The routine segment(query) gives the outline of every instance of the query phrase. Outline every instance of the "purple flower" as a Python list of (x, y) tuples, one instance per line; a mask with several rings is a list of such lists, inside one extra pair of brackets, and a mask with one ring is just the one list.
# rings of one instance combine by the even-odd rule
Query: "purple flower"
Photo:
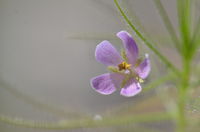
[(113, 46), (110, 42), (105, 40), (98, 45), (97, 45), (95, 53), (96, 60), (101, 63), (106, 65), (111, 72), (112, 73), (106, 73), (95, 77), (91, 79), (91, 86), (98, 92), (102, 94), (108, 95), (113, 93), (116, 89), (121, 88), (121, 90), (120, 94), (124, 96), (129, 97), (133, 96), (139, 93), (142, 89), (140, 83), (144, 82), (143, 81), (148, 75), (151, 69), (150, 62), (148, 55), (149, 54), (146, 54), (144, 59), (142, 61), (142, 59), (138, 57), (138, 48), (135, 41), (129, 33), (125, 31), (121, 31), (117, 33), (117, 37), (118, 37), (122, 40), (124, 48), (124, 50), (122, 50), (121, 55), (119, 53)]

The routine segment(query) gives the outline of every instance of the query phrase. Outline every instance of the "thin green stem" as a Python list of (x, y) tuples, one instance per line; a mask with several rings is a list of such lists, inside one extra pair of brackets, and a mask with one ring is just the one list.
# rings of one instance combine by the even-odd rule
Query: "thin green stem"
[(191, 32), (190, 34), (191, 29), (190, 24), (191, 24), (190, 19), (190, 0), (177, 0), (177, 6), (179, 19), (180, 31), (181, 38), (183, 46), (183, 54), (182, 59), (183, 69), (181, 79), (181, 81), (178, 94), (178, 103), (177, 124), (177, 131), (180, 132), (186, 132), (187, 125), (187, 121), (186, 116), (185, 109), (187, 98), (188, 90), (190, 83), (190, 68), (192, 57), (193, 51), (191, 48)]
[(198, 48), (200, 44), (200, 36), (199, 38), (200, 32), (200, 15), (197, 22), (197, 23), (195, 27), (194, 33), (192, 39), (191, 43), (192, 45), (193, 55), (195, 52)]
[(114, 0), (115, 4), (123, 17), (124, 17), (125, 20), (129, 25), (132, 29), (138, 36), (149, 48), (150, 49), (163, 61), (166, 65), (178, 75), (180, 75), (180, 73), (178, 69), (164, 56), (154, 47), (152, 43), (147, 40), (136, 28), (131, 22), (122, 9), (119, 4), (117, 0)]
[(146, 92), (154, 88), (155, 88), (164, 83), (175, 78), (174, 74), (172, 73), (170, 73), (166, 75), (161, 77), (158, 79), (150, 83), (145, 87), (143, 88), (144, 90), (142, 91)]
[(135, 25), (137, 25), (140, 29), (141, 32), (145, 33), (145, 37), (149, 36), (148, 32), (146, 32), (146, 30), (144, 26), (143, 26), (141, 21), (140, 20), (138, 16), (134, 10), (134, 8), (132, 8), (131, 1), (125, 0), (126, 1), (122, 1), (122, 5), (124, 5), (128, 11), (127, 14), (129, 14), (129, 18), (134, 20)]
[(59, 106), (50, 105), (52, 104), (45, 103), (36, 99), (37, 98), (34, 98), (29, 95), (25, 94), (22, 92), (14, 88), (0, 79), (0, 84), (1, 88), (5, 89), (8, 92), (14, 96), (18, 99), (19, 99), (30, 105), (31, 105), (42, 110), (46, 110), (44, 111), (49, 112), (58, 116), (62, 117), (71, 118), (78, 117), (82, 117), (83, 115), (83, 114), (76, 112), (71, 112), (58, 107)]
[(104, 118), (101, 120), (86, 119), (76, 120), (71, 120), (73, 121), (67, 120), (63, 120), (59, 122), (41, 122), (30, 120), (26, 120), (19, 118), (13, 118), (6, 116), (4, 116), (0, 115), (0, 121), (4, 123), (17, 126), (30, 128), (47, 129), (70, 129), (85, 128), (89, 128), (111, 126), (116, 126), (126, 124), (135, 123), (148, 122), (165, 120), (169, 120), (171, 119), (169, 115), (165, 113), (152, 113), (150, 114), (134, 115), (124, 116), (114, 117)]
[(179, 43), (180, 43), (177, 36), (173, 26), (164, 7), (161, 1), (159, 0), (154, 0), (154, 2), (156, 6), (163, 21), (170, 36), (175, 45), (175, 47), (176, 47), (178, 51), (180, 51), (180, 47)]
[(177, 108), (178, 106), (177, 117), (177, 131), (180, 132), (186, 132), (187, 124), (186, 114), (185, 109), (187, 98), (188, 90), (190, 83), (190, 68), (193, 52), (193, 51), (191, 48), (192, 44), (191, 43), (191, 32), (190, 34), (191, 29), (190, 24), (191, 24), (190, 19), (190, 0), (177, 0), (177, 5), (179, 22), (180, 28), (181, 42), (183, 45), (183, 51), (182, 61), (183, 67), (181, 79), (180, 86), (178, 90), (178, 101)]
[(189, 51), (190, 47), (191, 42), (190, 44), (191, 36), (190, 32), (191, 30), (191, 23), (190, 18), (191, 20), (190, 11), (190, 0), (177, 0), (178, 17), (179, 18), (180, 32), (181, 38), (183, 45), (183, 51), (182, 51), (184, 56), (188, 58), (192, 57), (191, 56), (190, 54), (191, 50), (190, 49)]
[(178, 111), (177, 116), (178, 114), (177, 119), (177, 131), (180, 132), (185, 132), (187, 127), (187, 122), (185, 109), (187, 101), (188, 89), (190, 85), (190, 60), (186, 59), (184, 59), (183, 62), (183, 69), (180, 87), (179, 86), (178, 101)]

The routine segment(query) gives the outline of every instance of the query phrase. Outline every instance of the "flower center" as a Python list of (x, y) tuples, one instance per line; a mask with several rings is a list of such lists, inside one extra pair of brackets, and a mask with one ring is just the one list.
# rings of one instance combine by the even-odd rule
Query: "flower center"
[(131, 68), (131, 64), (129, 64), (123, 61), (122, 63), (118, 65), (119, 71), (124, 70), (130, 69)]

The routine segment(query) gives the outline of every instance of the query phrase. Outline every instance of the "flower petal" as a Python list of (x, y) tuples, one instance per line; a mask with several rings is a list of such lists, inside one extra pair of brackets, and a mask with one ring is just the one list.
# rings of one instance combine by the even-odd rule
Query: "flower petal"
[(136, 71), (140, 78), (145, 79), (149, 74), (151, 69), (150, 60), (148, 56), (148, 54), (144, 55), (147, 56), (145, 58), (136, 69)]
[(98, 92), (102, 94), (108, 95), (113, 93), (116, 89), (117, 88), (119, 88), (124, 77), (123, 75), (115, 73), (106, 73), (101, 75), (100, 75), (96, 77), (92, 78), (90, 82), (91, 82), (91, 86)]
[(128, 32), (124, 31), (121, 31), (117, 33), (117, 35), (122, 41), (124, 45), (125, 50), (126, 48), (126, 53), (129, 63), (132, 64), (133, 67), (138, 57), (138, 48), (136, 43), (132, 37)]
[(114, 48), (110, 42), (105, 40), (106, 41), (102, 41), (99, 45), (97, 45), (95, 53), (96, 60), (99, 62), (109, 66), (116, 66), (122, 62), (122, 59), (120, 55), (116, 49)]
[(130, 79), (124, 88), (122, 88), (120, 94), (127, 97), (131, 97), (136, 95), (136, 94), (140, 93), (142, 89), (140, 84), (134, 79)]

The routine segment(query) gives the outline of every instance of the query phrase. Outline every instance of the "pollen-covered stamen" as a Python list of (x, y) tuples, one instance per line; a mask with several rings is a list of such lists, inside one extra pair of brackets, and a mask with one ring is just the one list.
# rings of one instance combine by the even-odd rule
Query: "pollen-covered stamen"
[(119, 71), (123, 70), (127, 70), (131, 68), (131, 64), (125, 63), (127, 62), (122, 62), (122, 63), (118, 65)]

